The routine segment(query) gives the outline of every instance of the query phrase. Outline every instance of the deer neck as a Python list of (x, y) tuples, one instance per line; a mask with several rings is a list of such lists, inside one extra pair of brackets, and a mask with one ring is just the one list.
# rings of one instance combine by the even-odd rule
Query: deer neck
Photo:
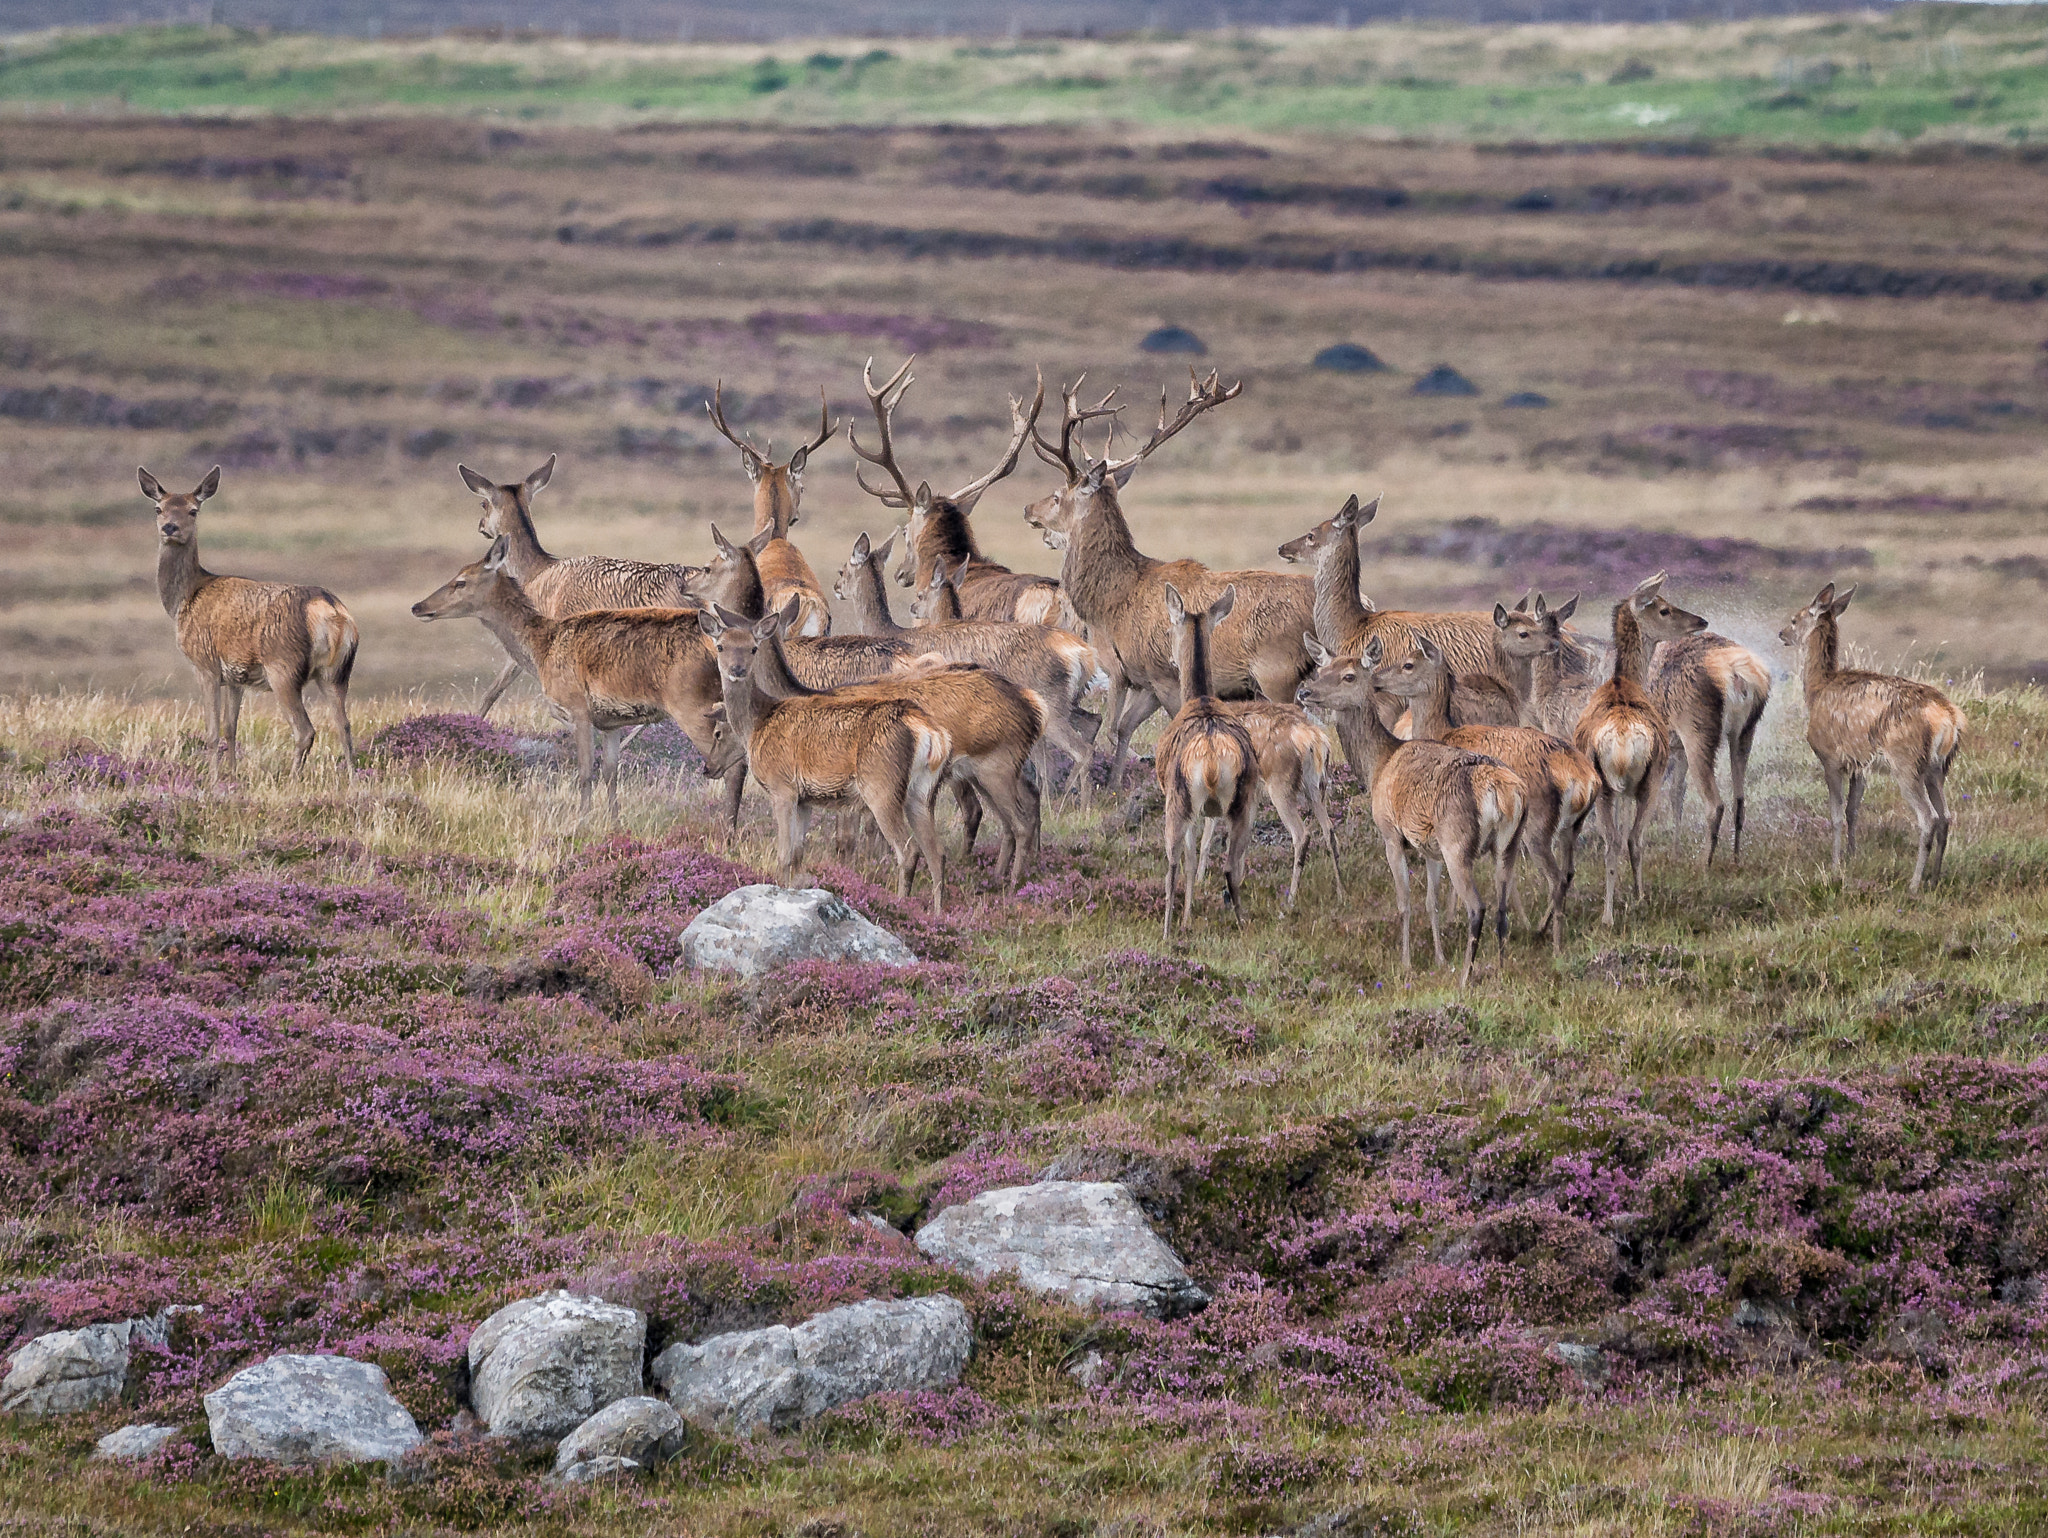
[(1182, 622), (1176, 657), (1180, 685), (1183, 701), (1210, 696), (1212, 692), (1210, 658), (1210, 637), (1207, 622), (1202, 618), (1190, 615)]
[(1411, 740), (1442, 741), (1452, 729), (1451, 708), (1453, 681), (1448, 668), (1437, 668), (1434, 674), (1431, 688), (1425, 693), (1410, 699), (1411, 723)]
[(787, 539), (796, 511), (795, 500), (785, 475), (765, 471), (755, 486), (754, 507), (755, 517), (754, 536), (772, 530), (774, 539)]
[(1133, 593), (1145, 570), (1157, 564), (1137, 550), (1115, 495), (1105, 486), (1078, 524), (1068, 542), (1061, 579), (1077, 614), (1089, 624), (1111, 623)]
[(896, 624), (891, 614), (881, 562), (872, 556), (860, 564), (852, 586), (852, 605), (860, 631), (871, 634), (890, 635), (901, 633), (902, 628)]
[(1332, 709), (1325, 712), (1348, 761), (1365, 777), (1368, 787), (1375, 782), (1380, 769), (1387, 759), (1403, 745), (1386, 727), (1373, 703), (1370, 690), (1365, 705)]
[(749, 743), (754, 735), (773, 715), (778, 702), (763, 696), (755, 682), (754, 670), (750, 669), (748, 676), (737, 683), (726, 677), (722, 666), (719, 671), (721, 692), (728, 727), (740, 743)]
[(1327, 647), (1344, 648), (1365, 628), (1371, 615), (1359, 597), (1361, 569), (1355, 530), (1350, 538), (1337, 538), (1323, 552), (1314, 571), (1313, 621), (1318, 639)]
[(157, 576), (160, 598), (166, 613), (175, 620), (183, 608), (197, 592), (216, 578), (200, 565), (196, 531), (192, 538), (181, 544), (160, 543)]
[(1526, 702), (1532, 694), (1533, 671), (1532, 659), (1512, 655), (1503, 643), (1500, 631), (1496, 628), (1494, 648), (1495, 671), (1509, 686), (1520, 701)]
[(477, 616), (496, 638), (510, 650), (522, 650), (536, 665), (548, 655), (557, 628), (556, 624), (542, 615), (517, 582), (500, 581), (492, 592), (487, 606)]
[(765, 614), (766, 598), (756, 559), (749, 547), (735, 546), (733, 566), (718, 581), (708, 595), (713, 601), (750, 622), (760, 618)]
[(772, 634), (759, 644), (749, 675), (749, 683), (756, 693), (775, 701), (814, 696), (822, 692), (810, 688), (797, 679), (790, 667), (782, 636), (779, 632)]
[(933, 504), (920, 522), (916, 544), (915, 576), (920, 589), (928, 584), (941, 561), (949, 568), (956, 568), (963, 562), (985, 564), (972, 533), (969, 517), (951, 502)]
[(555, 564), (557, 559), (541, 546), (528, 508), (523, 501), (515, 502), (508, 517), (503, 519), (503, 532), (508, 542), (505, 566), (523, 585)]
[(1817, 692), (1839, 671), (1839, 632), (1837, 623), (1831, 614), (1822, 613), (1805, 641), (1804, 692), (1809, 704)]
[(1625, 599), (1613, 611), (1613, 629), (1615, 648), (1612, 676), (1614, 680), (1632, 682), (1640, 688), (1645, 685), (1647, 677), (1648, 645), (1629, 601)]

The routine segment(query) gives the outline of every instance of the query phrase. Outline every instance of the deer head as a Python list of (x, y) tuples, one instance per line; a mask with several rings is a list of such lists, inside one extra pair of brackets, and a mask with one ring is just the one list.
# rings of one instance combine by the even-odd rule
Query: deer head
[(457, 464), (458, 472), (466, 487), (480, 498), (482, 510), (478, 525), (478, 533), (487, 539), (510, 534), (523, 522), (530, 522), (532, 498), (549, 483), (557, 462), (556, 456), (551, 454), (545, 463), (519, 482), (499, 486), (465, 465)]
[(139, 468), (138, 475), (141, 492), (155, 504), (160, 542), (165, 545), (188, 545), (197, 538), (196, 523), (200, 505), (217, 493), (222, 469), (215, 465), (190, 494), (169, 494), (146, 468)]
[(495, 538), (486, 556), (461, 568), (450, 581), (411, 607), (415, 617), (430, 621), (442, 618), (477, 617), (491, 610), (495, 596), (501, 587), (516, 580), (503, 570), (509, 549), (509, 539), (502, 535)]
[(1672, 604), (1661, 592), (1669, 574), (1661, 571), (1639, 584), (1626, 601), (1644, 636), (1651, 640), (1669, 640), (1706, 629), (1706, 618)]
[(833, 596), (841, 601), (849, 601), (859, 592), (861, 583), (867, 580), (867, 568), (871, 566), (884, 570), (900, 530), (894, 530), (879, 547), (872, 547), (869, 536), (865, 531), (858, 535), (849, 557), (839, 570), (833, 586)]
[(1338, 512), (1302, 535), (1279, 546), (1278, 553), (1283, 560), (1293, 563), (1305, 560), (1313, 564), (1324, 550), (1344, 538), (1355, 539), (1359, 528), (1374, 521), (1382, 498), (1378, 496), (1362, 506), (1354, 493)]
[(1384, 660), (1384, 649), (1378, 636), (1370, 637), (1361, 656), (1333, 654), (1312, 635), (1304, 631), (1304, 642), (1316, 670), (1297, 687), (1296, 702), (1308, 710), (1321, 712), (1370, 711), (1375, 673)]
[(706, 406), (716, 430), (741, 451), (743, 468), (754, 488), (757, 526), (774, 529), (780, 538), (797, 523), (804, 471), (809, 455), (819, 449), (840, 429), (830, 421), (829, 408), (821, 388), (821, 417), (818, 432), (812, 439), (798, 447), (788, 460), (778, 465), (772, 461), (772, 440), (759, 449), (728, 426), (722, 406), (722, 379), (715, 386), (714, 400)]
[(1802, 645), (1824, 621), (1836, 620), (1848, 607), (1856, 590), (1854, 584), (1837, 594), (1834, 583), (1830, 582), (1821, 589), (1810, 603), (1794, 613), (1779, 633), (1779, 640), (1788, 646)]

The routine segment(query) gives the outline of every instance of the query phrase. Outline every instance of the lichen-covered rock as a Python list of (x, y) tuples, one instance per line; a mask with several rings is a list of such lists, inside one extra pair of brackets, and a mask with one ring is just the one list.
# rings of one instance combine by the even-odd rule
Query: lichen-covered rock
[(613, 1458), (628, 1460), (639, 1466), (651, 1466), (675, 1456), (681, 1450), (687, 1435), (683, 1419), (670, 1404), (653, 1396), (637, 1395), (610, 1403), (571, 1432), (558, 1446), (554, 1473), (567, 1478), (572, 1467), (591, 1460)]
[(592, 1483), (607, 1479), (624, 1478), (637, 1473), (643, 1466), (634, 1459), (611, 1455), (606, 1455), (579, 1461), (560, 1473), (560, 1478), (566, 1483)]
[(907, 943), (852, 909), (842, 898), (823, 888), (792, 889), (764, 883), (741, 887), (699, 913), (681, 933), (681, 962), (692, 969), (728, 971), (751, 977), (794, 962), (817, 961), (909, 966), (917, 960)]
[(176, 1427), (151, 1423), (139, 1423), (120, 1428), (98, 1439), (93, 1457), (102, 1460), (139, 1461), (153, 1456), (179, 1435)]
[(972, 1352), (972, 1321), (958, 1300), (937, 1296), (893, 1302), (868, 1301), (825, 1312), (794, 1328), (780, 1326), (719, 1336), (697, 1345), (675, 1344), (656, 1357), (652, 1373), (685, 1419), (718, 1430), (750, 1433), (762, 1427), (785, 1431), (834, 1407), (877, 1393), (935, 1389), (956, 1384)]
[(87, 1411), (120, 1395), (129, 1365), (129, 1344), (135, 1321), (123, 1321), (43, 1334), (10, 1354), (5, 1380), (0, 1380), (0, 1410), (38, 1417)]
[(565, 1291), (520, 1300), (492, 1314), (473, 1334), (468, 1345), (472, 1406), (489, 1433), (499, 1436), (562, 1437), (609, 1404), (641, 1393), (646, 1320), (638, 1311)]
[(1172, 1317), (1201, 1309), (1209, 1301), (1170, 1248), (1154, 1233), (1129, 1189), (1118, 1183), (1045, 1180), (1032, 1185), (993, 1190), (939, 1212), (915, 1237), (919, 1249), (935, 1260), (962, 1268), (982, 1280), (1000, 1273), (1013, 1273), (1027, 1289), (1081, 1306)]
[(239, 1372), (204, 1398), (214, 1452), (227, 1459), (256, 1458), (290, 1465), (395, 1461), (424, 1440), (411, 1416), (392, 1394), (385, 1373), (374, 1365), (342, 1357), (281, 1354)]

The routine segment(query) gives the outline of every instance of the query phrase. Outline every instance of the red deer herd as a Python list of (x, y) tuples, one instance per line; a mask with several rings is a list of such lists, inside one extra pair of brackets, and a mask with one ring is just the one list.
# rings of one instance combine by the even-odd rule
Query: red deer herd
[[(413, 607), (420, 619), (479, 618), (508, 655), (481, 708), (525, 672), (573, 728), (583, 813), (601, 775), (616, 819), (618, 756), (627, 731), (667, 718), (685, 733), (724, 788), (725, 825), (736, 830), (748, 775), (765, 791), (774, 816), (779, 880), (795, 882), (813, 811), (865, 806), (894, 854), (903, 895), (924, 865), (937, 912), (945, 884), (934, 800), (951, 787), (970, 854), (985, 810), (1001, 826), (1000, 876), (1013, 891), (1036, 855), (1055, 748), (1073, 761), (1070, 789), (1087, 800), (1100, 728), (1110, 729), (1108, 785), (1120, 787), (1134, 732), (1159, 711), (1170, 715), (1153, 756), (1166, 827), (1165, 935), (1172, 937), (1177, 889), (1185, 926), (1220, 822), (1225, 897), (1237, 915), (1258, 798), (1272, 803), (1294, 844), (1286, 905), (1296, 902), (1312, 816), (1343, 894), (1328, 806), (1332, 735), (1363, 784), (1394, 883), (1405, 967), (1411, 964), (1410, 852), (1422, 857), (1435, 959), (1446, 963), (1436, 893), (1445, 876), (1467, 919), (1459, 985), (1469, 980), (1489, 909), (1475, 867), (1493, 857), (1495, 938), (1504, 961), (1516, 862), (1525, 855), (1541, 876), (1547, 901), (1534, 929), (1561, 947), (1581, 828), (1597, 820), (1606, 854), (1605, 924), (1615, 923), (1617, 888), (1642, 900), (1645, 827), (1660, 789), (1681, 817), (1688, 780), (1707, 803), (1706, 863), (1713, 866), (1730, 801), (1729, 853), (1740, 860), (1749, 756), (1772, 685), (1767, 662), (1665, 597), (1661, 571), (1614, 604), (1609, 638), (1572, 629), (1577, 597), (1553, 608), (1539, 593), (1486, 614), (1381, 610), (1361, 594), (1361, 534), (1379, 509), (1356, 499), (1278, 551), (1314, 574), (1216, 570), (1139, 551), (1120, 498), (1145, 459), (1242, 388), (1195, 376), (1177, 408), (1163, 393), (1156, 427), (1123, 458), (1088, 449), (1089, 423), (1117, 421), (1116, 391), (1085, 405), (1079, 381), (1062, 391), (1057, 429), (1041, 429), (1046, 389), (1011, 403), (1011, 438), (993, 469), (949, 494), (910, 478), (898, 457), (892, 419), (913, 381), (909, 361), (881, 386), (864, 370), (874, 446), (850, 432), (860, 487), (904, 520), (878, 543), (861, 533), (831, 589), (858, 630), (835, 632), (826, 590), (795, 543), (806, 465), (840, 430), (822, 404), (818, 431), (781, 464), (728, 425), (720, 386), (708, 408), (714, 427), (737, 448), (755, 496), (752, 534), (734, 542), (713, 526), (711, 559), (699, 567), (548, 553), (532, 516), (556, 460), (507, 485), (457, 467), (480, 504), (488, 552)], [(347, 609), (326, 590), (217, 575), (199, 565), (198, 512), (219, 486), (217, 467), (189, 494), (169, 494), (146, 469), (139, 484), (158, 509), (160, 595), (204, 692), (211, 751), (232, 770), (242, 690), (270, 689), (291, 721), (301, 770), (316, 737), (303, 697), (322, 695), (352, 765), (347, 693), (359, 637)], [(1835, 872), (1854, 854), (1866, 772), (1883, 758), (1919, 825), (1912, 889), (1940, 875), (1950, 823), (1943, 785), (1965, 732), (1962, 712), (1927, 683), (1841, 666), (1838, 621), (1854, 592), (1827, 585), (1780, 632), (1803, 660), (1808, 736), (1831, 796)], [(1061, 479), (1023, 515), (1063, 557), (1058, 578), (1011, 571), (980, 552), (970, 518), (988, 489), (1014, 472), (1026, 443)], [(886, 580), (911, 590), (908, 627), (892, 618)], [(1725, 801), (1715, 767), (1725, 744), (1731, 772)]]

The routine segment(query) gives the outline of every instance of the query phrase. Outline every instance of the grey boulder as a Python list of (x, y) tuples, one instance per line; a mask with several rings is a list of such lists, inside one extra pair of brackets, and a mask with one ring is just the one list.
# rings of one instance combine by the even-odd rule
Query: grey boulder
[(495, 1312), (473, 1334), (468, 1345), (472, 1405), (479, 1419), (492, 1435), (552, 1438), (566, 1435), (610, 1403), (641, 1393), (646, 1321), (636, 1310), (563, 1291), (521, 1300)]
[(129, 1346), (137, 1322), (131, 1320), (49, 1333), (33, 1339), (10, 1355), (5, 1379), (0, 1381), (0, 1410), (36, 1416), (64, 1414), (88, 1410), (119, 1396), (129, 1367)]
[(1031, 1185), (993, 1190), (942, 1211), (915, 1235), (918, 1248), (932, 1259), (966, 1270), (979, 1279), (1011, 1273), (1029, 1290), (1095, 1309), (1135, 1311), (1163, 1318), (1199, 1311), (1209, 1300), (1170, 1248), (1153, 1231), (1128, 1188), (1112, 1182), (1045, 1181)]
[(681, 933), (681, 959), (688, 968), (734, 972), (750, 978), (794, 962), (819, 961), (909, 966), (918, 959), (905, 942), (852, 909), (841, 897), (823, 888), (793, 889), (764, 883), (741, 887), (699, 913)]
[(214, 1452), (228, 1459), (256, 1458), (286, 1464), (394, 1462), (424, 1440), (411, 1416), (392, 1394), (385, 1373), (374, 1365), (342, 1357), (281, 1354), (239, 1372), (204, 1398)]
[(610, 1403), (571, 1432), (558, 1446), (554, 1473), (566, 1478), (577, 1464), (610, 1458), (623, 1459), (642, 1467), (667, 1460), (680, 1451), (687, 1437), (685, 1425), (678, 1412), (661, 1398), (637, 1395)]
[(622, 1478), (637, 1473), (643, 1466), (634, 1459), (611, 1455), (604, 1455), (580, 1461), (559, 1474), (565, 1483), (593, 1483), (609, 1478)]
[(878, 1393), (934, 1389), (956, 1385), (973, 1349), (972, 1321), (963, 1305), (951, 1297), (936, 1296), (892, 1302), (868, 1301), (828, 1311), (796, 1327), (777, 1326), (715, 1337), (698, 1345), (673, 1344), (654, 1360), (653, 1375), (684, 1419), (716, 1430), (751, 1433), (763, 1427), (785, 1431), (830, 1409)]
[(99, 1439), (93, 1458), (103, 1460), (138, 1461), (151, 1457), (179, 1435), (177, 1427), (151, 1423), (140, 1423), (123, 1427)]

